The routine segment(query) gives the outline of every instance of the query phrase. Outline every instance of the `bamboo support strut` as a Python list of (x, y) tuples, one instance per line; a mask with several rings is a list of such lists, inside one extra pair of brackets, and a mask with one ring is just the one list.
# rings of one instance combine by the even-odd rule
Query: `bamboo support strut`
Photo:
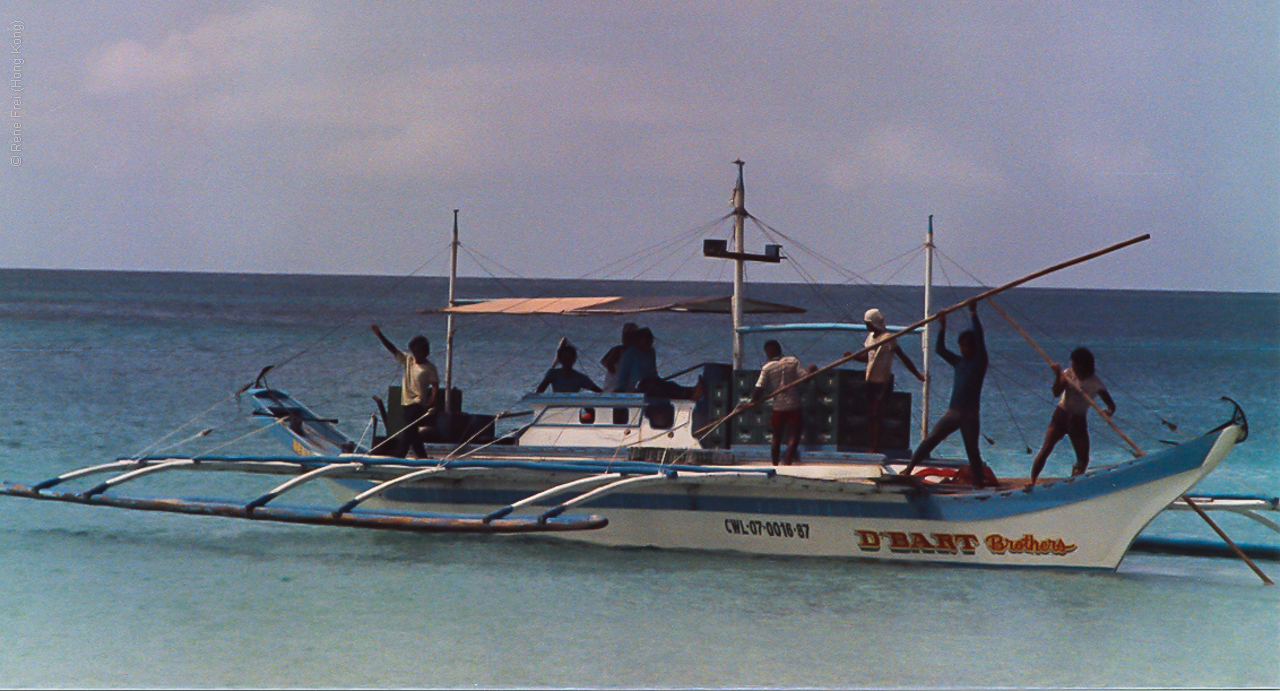
[(948, 313), (961, 309), (971, 303), (986, 299), (1031, 281), (1061, 270), (1099, 257), (1149, 239), (1150, 234), (1144, 234), (1084, 255), (1053, 265), (997, 287), (988, 290), (976, 296), (938, 311), (896, 332), (890, 334), (874, 346), (863, 348), (814, 371), (804, 375), (788, 385), (781, 387), (756, 401), (736, 408), (720, 419), (696, 431), (694, 436), (701, 438), (724, 422), (747, 410), (775, 397), (786, 390), (802, 385), (820, 374), (830, 371), (868, 352), (873, 348), (912, 332)]
[[(1216, 523), (1212, 518), (1184, 493), (1179, 497), (1207, 523), (1240, 559), (1247, 564), (1266, 585), (1275, 585), (1266, 575), (1236, 544)], [(1097, 402), (1094, 398), (1084, 391), (1075, 379), (1064, 377), (1065, 382), (1085, 399), (1120, 437), (1131, 446), (1137, 457), (1145, 456), (1145, 452), (1127, 435), (1123, 432)], [(988, 299), (988, 303), (1034, 348), (1052, 368), (1058, 366), (1048, 354), (1033, 340), (1029, 334), (992, 300)]]
[(1259, 577), (1267, 585), (1274, 585), (1273, 581), (1266, 576), (1259, 568), (1207, 514), (1188, 495), (1184, 494), (1180, 498), (1207, 523), (1224, 541)]

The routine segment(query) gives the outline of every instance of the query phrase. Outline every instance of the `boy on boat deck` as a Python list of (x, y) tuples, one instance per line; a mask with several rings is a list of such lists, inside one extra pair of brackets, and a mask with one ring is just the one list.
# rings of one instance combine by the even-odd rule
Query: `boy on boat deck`
[(703, 378), (699, 376), (696, 385), (692, 388), (682, 386), (659, 376), (656, 363), (656, 353), (654, 349), (654, 334), (647, 326), (634, 331), (631, 335), (631, 340), (618, 365), (618, 393), (642, 393), (655, 397), (685, 400), (696, 400), (702, 398), (705, 393)]
[(1042, 447), (1034, 459), (1030, 476), (1033, 485), (1036, 481), (1054, 447), (1065, 436), (1069, 436), (1076, 455), (1072, 476), (1082, 475), (1089, 465), (1090, 443), (1087, 420), (1087, 413), (1092, 406), (1084, 396), (1100, 398), (1107, 406), (1105, 413), (1109, 419), (1116, 411), (1116, 403), (1096, 374), (1095, 358), (1089, 348), (1079, 347), (1070, 354), (1071, 367), (1065, 370), (1055, 364), (1052, 368), (1056, 377), (1052, 386), (1052, 394), (1062, 396), (1053, 412)]
[[(959, 356), (945, 346), (946, 314), (941, 314), (938, 319), (939, 331), (935, 352), (954, 368), (953, 390), (947, 410), (934, 426), (930, 433), (915, 450), (902, 474), (909, 475), (917, 464), (926, 457), (947, 437), (958, 429), (961, 433), (975, 487), (982, 488), (989, 483), (979, 451), (981, 391), (988, 366), (988, 357), (983, 330), (976, 309), (976, 302), (970, 301), (968, 305), (972, 327), (958, 335)], [(991, 481), (998, 486), (998, 481), (991, 477)]]
[(598, 393), (603, 391), (588, 376), (573, 369), (577, 359), (577, 349), (566, 342), (557, 349), (556, 362), (557, 366), (549, 370), (536, 388), (535, 393), (543, 393), (549, 387), (556, 393), (576, 393), (586, 390)]
[(371, 329), (385, 347), (404, 368), (401, 393), (404, 427), (399, 434), (396, 455), (404, 459), (411, 447), (419, 458), (427, 458), (427, 453), (418, 428), (435, 412), (439, 382), (437, 368), (429, 361), (430, 347), (428, 339), (420, 334), (413, 337), (408, 343), (409, 353), (402, 351), (383, 335), (376, 323)]
[(604, 391), (613, 392), (619, 390), (619, 366), (626, 350), (632, 344), (634, 334), (639, 328), (634, 322), (626, 322), (622, 328), (620, 343), (612, 347), (602, 358), (600, 362), (606, 371), (603, 387)]

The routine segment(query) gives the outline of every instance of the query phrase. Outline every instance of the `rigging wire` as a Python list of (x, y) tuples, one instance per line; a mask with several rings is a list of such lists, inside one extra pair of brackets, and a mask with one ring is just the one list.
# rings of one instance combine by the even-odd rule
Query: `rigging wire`
[(272, 425), (282, 424), (283, 418), (279, 418), (268, 425), (264, 425), (209, 449), (205, 450), (199, 454), (192, 456), (192, 460), (198, 460), (208, 456), (216, 451), (248, 438), (261, 434), (271, 429)]
[[(517, 291), (502, 277), (498, 275), (486, 264), (485, 260), (493, 261), (478, 251), (460, 244), (460, 248), (466, 252), (481, 270), (485, 271), (491, 279), (495, 280), (501, 288), (513, 297), (521, 297)], [(543, 325), (546, 330), (558, 333), (562, 336), (566, 335), (560, 324), (553, 323), (547, 315), (535, 313), (530, 316)], [(495, 324), (490, 330), (480, 332), (482, 337), (503, 328)], [(516, 358), (516, 353), (511, 353), (512, 357), (505, 361), (503, 365), (510, 364)], [(536, 299), (533, 297), (523, 296), (529, 299)], [(495, 263), (500, 267), (505, 269), (501, 264)], [(599, 345), (599, 341), (590, 345)], [(585, 349), (579, 354), (585, 354)]]
[[(853, 284), (870, 291), (871, 297), (907, 314), (912, 314), (917, 307), (904, 305), (900, 299), (885, 289), (883, 283), (872, 282), (864, 275), (847, 269), (834, 262), (828, 255), (817, 251), (809, 247), (802, 242), (783, 233), (775, 228), (752, 217), (753, 221), (762, 228), (775, 235), (845, 278), (844, 284)], [(874, 271), (900, 261), (902, 266), (894, 273), (895, 276), (907, 267), (912, 260), (922, 254), (925, 249), (923, 245), (918, 245), (870, 269)], [(850, 315), (846, 310), (836, 308), (825, 298), (819, 298), (837, 314), (844, 315), (845, 320), (860, 322), (861, 318), (857, 315)], [(804, 281), (815, 288), (815, 293), (820, 294), (816, 287), (821, 284), (810, 274)], [(792, 255), (787, 258), (794, 265), (798, 265), (798, 260)]]
[[(693, 240), (700, 239), (710, 227), (720, 223), (731, 216), (725, 216), (689, 230), (672, 240), (657, 243), (630, 256), (635, 260), (628, 265), (633, 267), (642, 261), (647, 262), (638, 275), (644, 275), (669, 262), (670, 258), (678, 253), (683, 254), (685, 258), (681, 264), (667, 276), (668, 280), (695, 255), (686, 249)], [(492, 260), (478, 251), (468, 248), (467, 252), (478, 265), (514, 296), (516, 292), (504, 284), (501, 278), (487, 266), (481, 258)], [(710, 341), (704, 341), (702, 345), (666, 351), (668, 355), (675, 354), (676, 362), (710, 349)], [(602, 333), (601, 337), (591, 342), (592, 346), (601, 346), (607, 338), (612, 343), (612, 339)], [(535, 315), (548, 329), (552, 328), (545, 315)], [(660, 247), (662, 255), (654, 257), (645, 257), (646, 252), (652, 252)], [(584, 280), (589, 274), (575, 280)]]
[[(691, 228), (680, 234), (638, 250), (629, 255), (605, 264), (598, 269), (579, 276), (579, 279), (596, 278), (607, 278), (617, 275), (621, 270), (620, 266), (625, 267), (633, 266), (647, 256), (661, 250), (672, 250), (674, 246), (683, 246), (707, 233), (713, 228), (732, 217), (731, 213), (716, 219)], [(597, 276), (598, 272), (604, 275)]]
[[(221, 399), (208, 408), (154, 441), (129, 458), (135, 461), (139, 460), (163, 443), (215, 409), (236, 398), (239, 394), (233, 394)], [(207, 436), (203, 431), (190, 439), (164, 447), (164, 449), (173, 448), (192, 439)]]
[[(1178, 425), (1168, 420), (1142, 398), (1132, 393), (1114, 381), (1108, 381), (1108, 388), (1113, 388), (1138, 405), (1138, 407), (1146, 411), (1158, 419), (1160, 423), (1172, 431), (1177, 431)], [(1003, 304), (1005, 309), (1018, 315), (1020, 323), (1028, 323), (1037, 330), (1039, 336), (1055, 344), (1060, 351), (1066, 351), (1070, 348), (1057, 337), (1043, 328), (1033, 319), (1029, 318), (1019, 309)], [(955, 261), (947, 257), (958, 268), (976, 281), (972, 274), (966, 271)], [(1157, 441), (1153, 436), (1147, 435), (1148, 440)], [(1143, 430), (1140, 434), (1148, 434)]]
[[(1055, 404), (1057, 398), (1051, 396), (1046, 399), (1043, 386), (1033, 386), (1025, 382), (1017, 382), (1008, 371), (1022, 368), (1007, 360), (1009, 367), (998, 369), (994, 380), (1010, 419), (1021, 436), (1026, 447), (1030, 448), (1026, 436), (1013, 413), (1007, 395), (998, 380), (1002, 376), (1016, 383), (1022, 388), (1041, 400), (1048, 400), (1050, 406)], [(1053, 342), (1059, 349), (1066, 350), (1066, 346), (1056, 337), (1040, 326), (1036, 320), (1029, 318), (1023, 312), (1005, 302), (1001, 302), (1002, 309), (1019, 315), (1019, 322), (1030, 324), (1047, 340)], [(979, 279), (943, 251), (935, 250), (941, 258), (979, 285), (984, 285)], [(1114, 439), (1109, 435), (1102, 435), (1102, 439), (1115, 448), (1128, 450), (1128, 446)], [(1154, 412), (1139, 399), (1118, 386), (1114, 386), (1116, 390), (1123, 392), (1127, 398), (1134, 400), (1141, 407)], [(939, 268), (949, 284), (951, 280), (946, 270), (947, 264), (940, 262)], [(1144, 429), (1139, 432), (1149, 439), (1153, 438)], [(1161, 422), (1167, 425), (1172, 425), (1161, 417)], [(950, 285), (950, 291), (955, 292), (954, 285)]]
[(371, 307), (386, 298), (386, 296), (399, 289), (406, 281), (415, 276), (438, 258), (446, 249), (442, 249), (408, 274), (401, 276), (389, 287), (376, 297), (368, 301), (361, 307), (351, 313), (349, 317), (327, 331), (309, 345), (283, 361), (274, 365), (275, 370), (281, 368), (314, 349), (320, 344), (328, 340), (332, 335), (345, 328), (359, 316), (367, 313)]
[(1009, 402), (1009, 397), (1005, 392), (1000, 383), (999, 376), (990, 378), (999, 392), (999, 397), (1005, 408), (1008, 418), (1012, 423), (1020, 438), (1027, 454), (1034, 453), (1031, 447), (1026, 434), (1019, 423)]
[[(446, 249), (447, 245), (409, 273), (400, 277), (382, 292), (355, 310), (344, 320), (331, 328), (285, 359), (265, 369), (278, 370), (311, 352), (322, 343), (330, 341), (333, 335), (344, 329), (359, 316), (368, 312), (371, 307), (385, 299), (387, 295), (401, 288), (404, 283), (418, 274), (429, 265), (437, 260)], [(141, 458), (161, 444), (213, 410), (224, 405), (233, 400), (238, 400), (241, 393), (249, 387), (247, 386), (218, 401), (201, 413), (162, 436), (131, 457), (136, 460)], [(221, 426), (215, 426), (174, 444), (164, 447), (163, 450), (175, 448), (207, 436)], [(243, 418), (243, 413), (237, 412), (234, 416), (230, 416), (222, 423)], [(220, 448), (238, 440), (234, 439), (214, 448)]]

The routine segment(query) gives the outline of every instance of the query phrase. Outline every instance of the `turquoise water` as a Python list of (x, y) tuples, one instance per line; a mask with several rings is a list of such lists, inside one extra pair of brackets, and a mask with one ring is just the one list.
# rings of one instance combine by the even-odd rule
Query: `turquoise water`
[[(573, 546), (538, 538), (419, 536), (154, 514), (0, 498), (6, 606), (0, 613), (0, 684), (18, 687), (1117, 687), (1280, 686), (1280, 596), (1235, 560), (1132, 554), (1114, 574), (943, 568), (825, 559), (789, 559)], [(267, 378), (358, 436), (397, 370), (367, 328), (376, 321), (397, 342), (421, 330), (443, 355), (443, 317), (417, 313), (444, 301), (439, 279), (0, 271), (0, 360), (5, 372), (0, 421), (0, 479), (31, 481), (142, 451), (275, 453), (281, 449), (244, 418), (250, 406), (232, 395), (267, 365), (277, 365)], [(1023, 290), (1000, 301), (1055, 358), (1088, 344), (1120, 408), (1116, 420), (1144, 449), (1192, 436), (1225, 420), (1234, 397), (1250, 415), (1251, 437), (1198, 489), (1217, 493), (1280, 494), (1280, 296)], [(600, 380), (595, 362), (614, 341), (621, 320), (594, 318), (462, 319), (455, 375), (470, 410), (494, 412), (509, 408), (541, 377), (562, 334), (579, 346), (584, 371)], [(985, 455), (998, 474), (1025, 474), (1049, 415), (1048, 369), (1010, 326), (984, 310), (993, 365), (984, 400)], [(919, 311), (919, 290), (753, 285), (753, 296), (811, 308), (804, 320), (849, 319), (876, 305), (895, 323), (909, 323)], [(665, 372), (726, 357), (726, 325), (721, 317), (647, 315), (637, 320), (654, 328)], [(586, 283), (464, 280), (467, 296), (600, 292)], [(849, 348), (850, 337), (795, 333), (780, 340), (805, 363), (826, 364)], [(174, 476), (154, 485), (195, 494), (227, 495), (242, 487), (229, 477)], [(1211, 540), (1212, 532), (1191, 514), (1165, 514), (1145, 534)], [(1275, 545), (1277, 535), (1236, 515), (1217, 520), (1239, 541)], [(618, 283), (610, 293), (722, 293), (720, 286)], [(1094, 464), (1128, 458), (1123, 443), (1095, 424)], [(1046, 474), (1066, 473), (1071, 461), (1064, 447), (1050, 459)], [(945, 404), (947, 367), (934, 364), (944, 378), (935, 395), (935, 412)], [(749, 365), (758, 365), (759, 341), (748, 339)], [(209, 436), (169, 448), (207, 427)], [(1276, 579), (1280, 563), (1258, 563)], [(918, 364), (918, 339), (907, 344)]]

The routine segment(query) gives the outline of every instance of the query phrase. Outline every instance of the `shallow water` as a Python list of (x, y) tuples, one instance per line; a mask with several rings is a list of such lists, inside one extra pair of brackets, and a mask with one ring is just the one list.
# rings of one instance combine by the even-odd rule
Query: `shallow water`
[[(332, 528), (270, 525), (0, 498), (6, 608), (0, 612), (0, 682), (14, 687), (1129, 687), (1280, 686), (1280, 596), (1235, 560), (1131, 554), (1115, 573), (977, 569), (587, 547), (528, 537), (415, 536)], [(230, 394), (274, 362), (270, 380), (359, 435), (396, 368), (367, 330), (374, 320), (398, 341), (420, 330), (439, 341), (443, 319), (411, 313), (440, 302), (444, 285), (435, 280), (0, 271), (0, 360), (6, 373), (0, 420), (0, 478), (29, 481), (179, 441), (208, 426), (214, 433), (177, 449), (276, 453), (279, 449), (242, 418), (249, 406)], [(1047, 329), (1043, 345), (1056, 354), (1087, 342), (1121, 408), (1116, 420), (1148, 448), (1214, 427), (1231, 411), (1217, 396), (1230, 394), (1250, 413), (1251, 437), (1198, 489), (1211, 492), (1279, 494), (1280, 300), (1277, 296), (1025, 291), (1001, 304)], [(510, 406), (540, 377), (561, 334), (578, 344), (587, 373), (618, 331), (613, 319), (495, 320), (467, 320), (459, 345), (458, 374), (469, 409), (496, 411)], [(998, 473), (1023, 473), (1050, 411), (1046, 369), (1011, 328), (984, 313), (994, 360), (983, 413), (989, 460)], [(715, 317), (652, 317), (666, 371), (723, 356), (724, 325)], [(815, 307), (805, 320), (842, 319), (872, 299), (855, 288), (832, 288), (821, 298), (797, 286), (759, 286), (759, 297)], [(795, 335), (782, 340), (806, 362), (830, 362), (848, 346), (839, 338)], [(1211, 539), (1213, 534), (1191, 514), (1163, 515), (1146, 534)], [(1277, 544), (1274, 532), (1228, 515), (1218, 522), (1242, 542)], [(874, 296), (894, 321), (905, 321), (919, 292), (903, 288)], [(1125, 458), (1124, 447), (1095, 425), (1095, 464)], [(229, 478), (202, 478), (193, 494), (226, 494)], [(464, 294), (502, 296), (504, 284), (471, 280)], [(1203, 334), (1207, 316), (1225, 313), (1239, 328)], [(539, 282), (515, 285), (529, 294), (580, 286)], [(1050, 460), (1049, 472), (1066, 472), (1071, 461), (1062, 450)], [(1280, 563), (1260, 562), (1275, 579)], [(622, 284), (634, 294), (657, 288)]]

